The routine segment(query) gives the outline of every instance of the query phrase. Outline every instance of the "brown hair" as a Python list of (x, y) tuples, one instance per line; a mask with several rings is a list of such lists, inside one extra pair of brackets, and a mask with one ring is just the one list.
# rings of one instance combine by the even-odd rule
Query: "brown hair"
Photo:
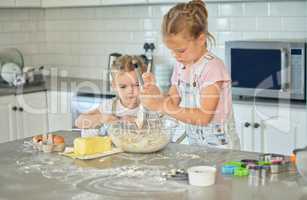
[(135, 68), (135, 64), (136, 64), (141, 68), (141, 72), (143, 73), (146, 71), (147, 67), (144, 62), (143, 58), (140, 56), (128, 55), (124, 55), (117, 58), (112, 65), (111, 72), (112, 78), (114, 78), (117, 73), (124, 72), (130, 72), (134, 70)]
[(162, 33), (163, 37), (170, 35), (175, 35), (179, 33), (187, 31), (190, 36), (195, 39), (203, 32), (207, 38), (207, 42), (214, 44), (215, 40), (212, 34), (208, 30), (208, 12), (205, 3), (201, 0), (193, 0), (187, 3), (180, 3), (175, 6), (169, 10), (167, 14), (164, 16), (162, 26)]

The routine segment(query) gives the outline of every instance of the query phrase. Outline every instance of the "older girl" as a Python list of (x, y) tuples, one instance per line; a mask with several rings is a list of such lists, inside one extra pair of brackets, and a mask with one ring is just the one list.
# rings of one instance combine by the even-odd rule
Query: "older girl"
[(185, 138), (186, 143), (193, 144), (232, 148), (239, 148), (239, 140), (235, 130), (232, 110), (231, 87), (231, 81), (229, 76), (221, 59), (208, 50), (208, 44), (215, 40), (208, 30), (208, 13), (204, 2), (199, 0), (194, 0), (187, 3), (180, 3), (170, 9), (168, 13), (164, 16), (162, 26), (162, 34), (164, 43), (171, 51), (177, 61), (173, 73), (171, 80), (172, 85), (167, 96), (162, 96), (159, 89), (155, 84), (153, 75), (149, 73), (145, 73), (143, 77), (145, 84), (143, 94), (142, 102), (144, 106), (151, 110), (160, 112), (170, 116), (181, 122), (181, 135), (177, 140), (182, 140)]

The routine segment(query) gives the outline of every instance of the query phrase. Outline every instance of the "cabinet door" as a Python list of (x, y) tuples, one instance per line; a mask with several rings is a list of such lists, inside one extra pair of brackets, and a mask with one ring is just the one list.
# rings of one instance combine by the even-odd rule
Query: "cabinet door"
[(248, 151), (253, 151), (252, 142), (252, 131), (253, 133), (252, 126), (252, 110), (250, 105), (238, 104), (234, 104), (233, 106), (237, 133), (240, 139), (241, 149), (241, 150)]
[(296, 123), (292, 125), (292, 130), (296, 132), (295, 144), (295, 148), (302, 148), (307, 146), (307, 127), (306, 129), (307, 123), (307, 111), (306, 107), (302, 107), (304, 108), (296, 108), (292, 109), (292, 120)]
[(13, 96), (4, 96), (0, 98), (0, 125), (1, 129), (0, 136), (0, 143), (10, 141), (16, 139), (15, 130), (14, 131), (15, 127), (14, 120), (15, 111), (13, 111), (14, 104), (15, 100), (15, 97)]
[(23, 129), (23, 132), (18, 135), (22, 138), (29, 137), (34, 135), (46, 133), (48, 130), (47, 107), (47, 101), (46, 92), (39, 92), (35, 93), (32, 93), (20, 95), (17, 95), (16, 98), (18, 104), (19, 120), (19, 126), (22, 131)]
[(51, 132), (61, 130), (67, 130), (72, 128), (72, 119), (71, 106), (72, 96), (71, 98), (72, 93), (68, 92), (49, 91), (51, 92), (48, 92), (48, 113), (49, 131)]
[(291, 110), (290, 105), (285, 105), (279, 106), (278, 104), (275, 106), (258, 106), (256, 110), (255, 109), (255, 114), (260, 121), (263, 125), (262, 134), (262, 139), (263, 145), (262, 152), (269, 153), (274, 153), (290, 155), (292, 151), (295, 147), (295, 143), (297, 136), (298, 131), (297, 128), (297, 124), (295, 118), (299, 117), (296, 112), (294, 116)]

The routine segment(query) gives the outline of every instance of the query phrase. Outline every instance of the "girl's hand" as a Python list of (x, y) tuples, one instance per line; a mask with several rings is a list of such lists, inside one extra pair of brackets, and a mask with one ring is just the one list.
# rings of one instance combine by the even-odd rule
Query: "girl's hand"
[(148, 85), (144, 85), (143, 91), (141, 93), (141, 102), (144, 107), (150, 110), (155, 111), (161, 111), (164, 99), (162, 94), (161, 93), (159, 88), (154, 84), (146, 84)]
[(101, 124), (106, 123), (111, 123), (118, 122), (120, 120), (117, 116), (110, 114), (99, 114), (101, 115), (100, 120), (100, 122)]
[(118, 121), (118, 119), (116, 116), (112, 115), (102, 114), (98, 113), (96, 114), (81, 114), (77, 119), (75, 122), (75, 126), (82, 129), (96, 128), (100, 126), (104, 123), (110, 123)]
[(132, 116), (124, 116), (120, 118), (121, 123), (122, 122), (129, 123), (135, 123), (136, 119), (136, 117)]
[(84, 129), (95, 128), (101, 124), (100, 122), (100, 118), (101, 116), (97, 114), (81, 114), (77, 119), (75, 122), (75, 126), (79, 128)]
[(155, 78), (153, 74), (149, 72), (145, 72), (147, 73), (143, 73), (142, 77), (144, 82), (144, 87), (146, 87), (146, 86), (155, 84)]

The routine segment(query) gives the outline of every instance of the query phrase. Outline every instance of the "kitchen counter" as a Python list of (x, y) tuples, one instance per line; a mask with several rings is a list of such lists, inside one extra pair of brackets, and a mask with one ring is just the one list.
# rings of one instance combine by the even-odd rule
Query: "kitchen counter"
[(85, 95), (114, 95), (114, 92), (107, 91), (107, 85), (108, 85), (105, 81), (97, 79), (90, 79), (70, 77), (51, 77), (47, 76), (44, 82), (39, 84), (31, 85), (25, 85), (21, 87), (15, 88), (17, 87), (7, 87), (9, 86), (1, 87), (0, 85), (0, 96), (11, 95), (21, 94), (34, 92), (45, 91), (56, 91), (71, 92), (76, 94)]
[[(175, 181), (165, 180), (160, 174), (172, 168), (186, 168), (197, 165), (214, 165), (219, 168), (223, 162), (251, 158), (257, 158), (257, 154), (247, 152), (217, 149), (184, 145), (170, 144), (161, 152), (150, 154), (134, 154), (122, 153), (103, 158), (85, 161), (72, 159), (53, 153), (44, 153), (35, 151), (28, 142), (30, 138), (26, 139), (0, 144), (0, 200), (12, 199), (16, 200), (21, 199), (41, 200), (82, 199), (92, 200), (103, 199), (160, 199), (177, 199), (236, 200), (270, 200), (274, 199), (283, 200), (307, 200), (307, 183), (295, 172), (289, 172), (260, 179), (254, 180), (247, 177), (224, 177), (218, 171), (215, 185), (207, 187), (197, 187), (188, 185), (186, 181)], [(74, 137), (78, 136), (79, 132), (63, 132), (67, 144), (71, 144)]]

